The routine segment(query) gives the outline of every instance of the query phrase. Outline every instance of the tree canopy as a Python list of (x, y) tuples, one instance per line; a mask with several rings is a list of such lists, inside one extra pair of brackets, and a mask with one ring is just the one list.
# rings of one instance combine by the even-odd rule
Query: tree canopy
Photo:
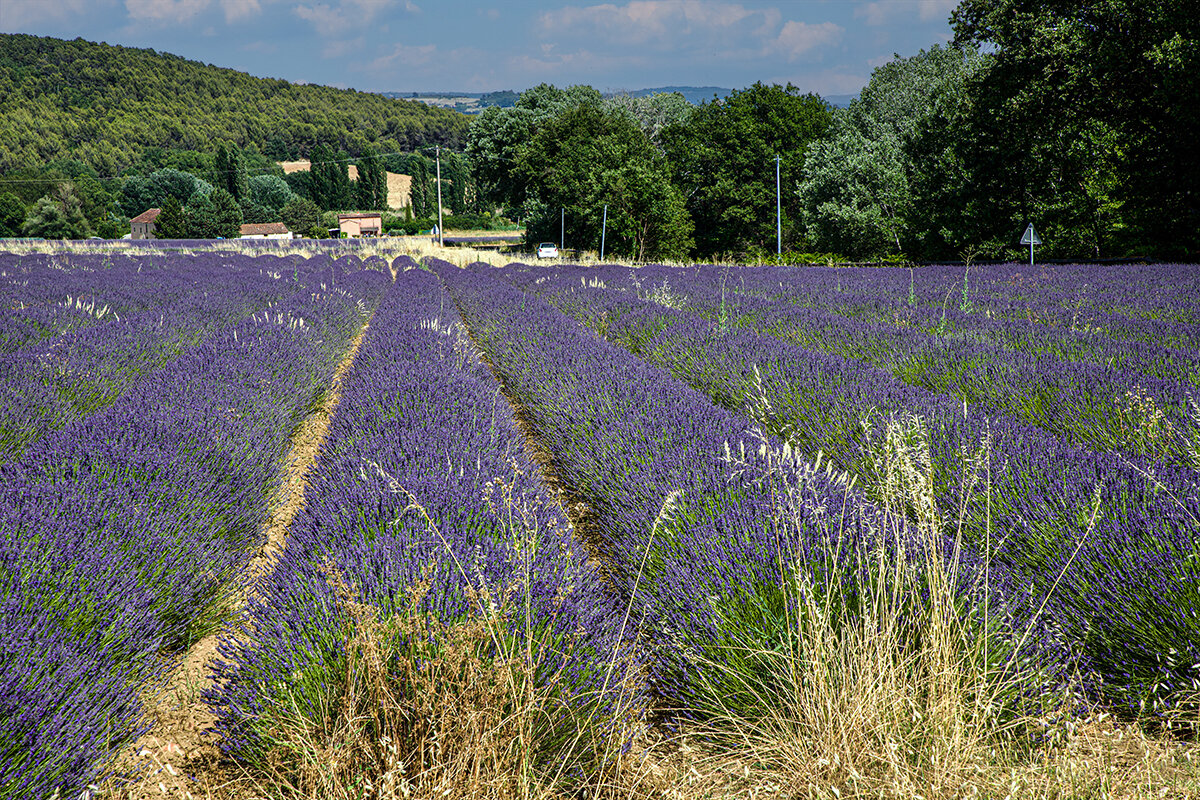
[(308, 155), (318, 143), (358, 156), (367, 144), (384, 151), (409, 150), (436, 143), (458, 149), (469, 123), (465, 115), (409, 100), (395, 99), (378, 94), (259, 78), (150, 50), (18, 34), (0, 34), (0, 173), (70, 155), (110, 177), (139, 162), (153, 148), (211, 151), (213, 141), (225, 141), (247, 150), (252, 145), (279, 160)]
[(625, 114), (607, 113), (597, 104), (573, 105), (545, 123), (531, 141), (519, 150), (516, 172), (529, 188), (526, 225), (528, 242), (559, 239), (560, 226), (565, 226), (564, 242), (575, 247), (600, 250), (605, 205), (607, 209), (606, 252), (641, 260), (685, 257), (691, 245), (691, 224), (677, 190), (670, 183), (665, 158), (655, 150), (638, 125)]
[(1200, 152), (1195, 137), (1200, 127), (1200, 16), (1192, 3), (1109, 0), (1100, 3), (1077, 0), (963, 0), (951, 16), (956, 45), (994, 49), (990, 68), (979, 73), (972, 87), (971, 135), (962, 140), (963, 155), (989, 183), (989, 191), (971, 198), (989, 215), (1019, 223), (1022, 219), (1044, 218), (1048, 242), (1065, 238), (1065, 250), (1095, 255), (1142, 251), (1181, 256), (1200, 252)]
[(781, 157), (781, 190), (785, 240), (791, 244), (800, 239), (800, 203), (794, 189), (800, 177), (808, 147), (824, 136), (833, 118), (829, 105), (814, 94), (802, 94), (796, 87), (757, 83), (722, 100), (705, 103), (695, 109), (686, 123), (672, 125), (661, 131), (674, 182), (682, 194), (695, 227), (696, 249), (701, 256), (741, 253), (750, 248), (774, 249), (776, 238), (776, 156)]
[(81, 201), (70, 184), (59, 184), (54, 192), (43, 197), (29, 210), (21, 228), (21, 235), (49, 239), (79, 239), (89, 235), (91, 230), (82, 210)]
[(848, 108), (835, 111), (833, 124), (826, 137), (814, 143), (807, 153), (798, 189), (806, 236), (823, 248), (859, 259), (897, 253), (933, 258), (944, 257), (959, 243), (961, 219), (947, 219), (955, 207), (952, 196), (966, 179), (941, 134), (962, 113), (966, 98), (966, 82), (985, 59), (958, 49), (934, 47), (911, 58), (898, 58), (875, 70), (867, 86)]

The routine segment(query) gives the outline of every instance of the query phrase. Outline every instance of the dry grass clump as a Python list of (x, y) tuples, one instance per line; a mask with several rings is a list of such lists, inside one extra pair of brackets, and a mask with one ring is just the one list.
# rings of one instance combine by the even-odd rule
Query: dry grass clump
[[(1006, 631), (1002, 638), (976, 615), (964, 614), (960, 592), (964, 577), (957, 545), (948, 556), (935, 544), (956, 526), (933, 501), (933, 469), (927, 432), (918, 418), (889, 419), (869, 438), (874, 468), (872, 492), (896, 523), (904, 517), (913, 547), (885, 547), (887, 536), (857, 564), (861, 601), (853, 606), (837, 601), (842, 587), (797, 570), (780, 584), (794, 600), (795, 647), (765, 651), (754, 640), (736, 643), (727, 662), (702, 665), (731, 696), (758, 693), (758, 713), (746, 714), (746, 703), (733, 704), (681, 735), (671, 756), (659, 759), (660, 781), (672, 797), (901, 798), (1200, 798), (1200, 750), (1195, 743), (1148, 735), (1141, 727), (1096, 714), (1081, 720), (1069, 686), (1033, 705), (1024, 689), (1044, 676), (1010, 674), (1017, 659), (998, 658), (994, 647), (1028, 647), (1029, 631)], [(964, 481), (986, 480), (988, 442), (982, 441), (976, 453), (962, 454), (979, 469), (964, 471)], [(770, 674), (747, 675), (747, 662)], [(777, 468), (787, 466), (786, 454), (775, 454)]]
[[(628, 729), (609, 729), (608, 748), (592, 754), (594, 719), (578, 719), (577, 734), (561, 740), (547, 735), (569, 711), (554, 688), (557, 676), (538, 676), (538, 654), (530, 641), (504, 633), (506, 600), (472, 592), (470, 597), (480, 611), (461, 621), (446, 626), (420, 607), (427, 587), (419, 586), (410, 591), (408, 611), (383, 620), (375, 607), (358, 602), (345, 582), (335, 576), (341, 606), (349, 613), (345, 670), (339, 693), (330, 695), (321, 721), (284, 704), (273, 709), (266, 723), (274, 743), (253, 783), (273, 797), (325, 799), (490, 798), (497, 800), (586, 796), (647, 796), (629, 777), (620, 743), (629, 737)], [(638, 725), (638, 715), (632, 713), (617, 725)], [(581, 765), (598, 768), (592, 775), (580, 776)]]

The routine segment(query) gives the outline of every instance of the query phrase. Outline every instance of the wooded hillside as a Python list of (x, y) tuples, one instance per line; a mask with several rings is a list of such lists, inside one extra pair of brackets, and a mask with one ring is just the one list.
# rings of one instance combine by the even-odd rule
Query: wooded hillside
[(318, 142), (356, 156), (369, 144), (383, 152), (410, 151), (430, 143), (458, 147), (469, 121), (455, 112), (376, 94), (261, 78), (155, 51), (18, 34), (0, 34), (0, 172), (70, 157), (84, 161), (103, 174), (117, 174), (149, 148), (208, 150), (216, 140), (231, 140), (244, 147), (252, 144), (277, 161), (305, 157)]

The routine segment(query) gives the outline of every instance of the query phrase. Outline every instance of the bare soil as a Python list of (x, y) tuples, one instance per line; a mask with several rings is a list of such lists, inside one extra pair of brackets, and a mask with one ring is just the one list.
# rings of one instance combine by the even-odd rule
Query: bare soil
[[(245, 784), (236, 767), (223, 759), (212, 732), (216, 719), (201, 698), (203, 691), (214, 685), (212, 670), (221, 630), (198, 641), (184, 656), (162, 688), (144, 701), (152, 728), (120, 756), (113, 772), (120, 778), (111, 782), (104, 795), (129, 800), (169, 797), (200, 798), (222, 797), (224, 785), (238, 783), (244, 795)], [(318, 455), (340, 397), (343, 376), (355, 358), (366, 331), (365, 325), (335, 372), (325, 403), (302, 422), (292, 439), (282, 479), (270, 503), (271, 513), (265, 524), (265, 542), (252, 559), (242, 581), (231, 592), (231, 615), (237, 615), (249, 595), (249, 587), (274, 569), (287, 543), (287, 532), (298, 511), (303, 507), (307, 476)]]

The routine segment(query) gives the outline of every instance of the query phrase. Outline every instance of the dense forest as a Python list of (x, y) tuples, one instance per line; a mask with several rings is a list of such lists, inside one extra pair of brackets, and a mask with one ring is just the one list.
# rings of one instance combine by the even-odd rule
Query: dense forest
[(369, 145), (379, 152), (409, 152), (434, 143), (456, 148), (465, 134), (469, 120), (455, 112), (375, 94), (256, 77), (149, 50), (15, 34), (0, 34), (0, 173), (67, 158), (80, 161), (105, 176), (117, 175), (142, 160), (147, 150), (157, 149), (210, 150), (216, 140), (228, 140), (242, 148), (253, 146), (273, 160), (305, 159), (318, 144), (358, 157)]
[[(527, 221), (529, 242), (562, 238), (567, 247), (598, 249), (606, 213), (608, 253), (639, 258), (774, 258), (779, 236), (785, 259), (944, 260), (1021, 257), (1020, 234), (1032, 223), (1043, 239), (1041, 257), (1076, 259), (1135, 257), (1194, 259), (1200, 256), (1200, 15), (1189, 2), (963, 0), (950, 17), (954, 41), (878, 67), (858, 97), (843, 109), (790, 86), (756, 85), (693, 107), (679, 94), (604, 98), (592, 88), (539, 86), (524, 93), (511, 108), (488, 108), (472, 124), (466, 143), (482, 198)], [(776, 230), (776, 172), (779, 168), (781, 231)]]
[[(433, 144), (441, 145), (443, 205), (457, 214), (509, 217), (525, 224), (528, 242), (555, 241), (570, 249), (599, 250), (603, 232), (607, 253), (637, 259), (764, 259), (803, 260), (934, 261), (1025, 257), (1018, 240), (1029, 223), (1042, 235), (1041, 257), (1090, 260), (1117, 257), (1200, 258), (1200, 17), (1187, 3), (1125, 0), (963, 0), (951, 15), (952, 42), (880, 65), (858, 96), (843, 109), (794, 87), (759, 83), (694, 106), (680, 92), (605, 97), (591, 86), (538, 86), (489, 107), (474, 118), (400, 99), (257, 78), (149, 51), (15, 35), (0, 35), (0, 235), (120, 235), (133, 215), (174, 197), (195, 230), (212, 230), (215, 207), (239, 208), (244, 222), (287, 220), (294, 230), (320, 230), (319, 212), (382, 206), (384, 170), (413, 178), (405, 222), (436, 215)], [(314, 171), (284, 176), (275, 161), (311, 157)], [(352, 185), (345, 170), (353, 162), (366, 179)]]

